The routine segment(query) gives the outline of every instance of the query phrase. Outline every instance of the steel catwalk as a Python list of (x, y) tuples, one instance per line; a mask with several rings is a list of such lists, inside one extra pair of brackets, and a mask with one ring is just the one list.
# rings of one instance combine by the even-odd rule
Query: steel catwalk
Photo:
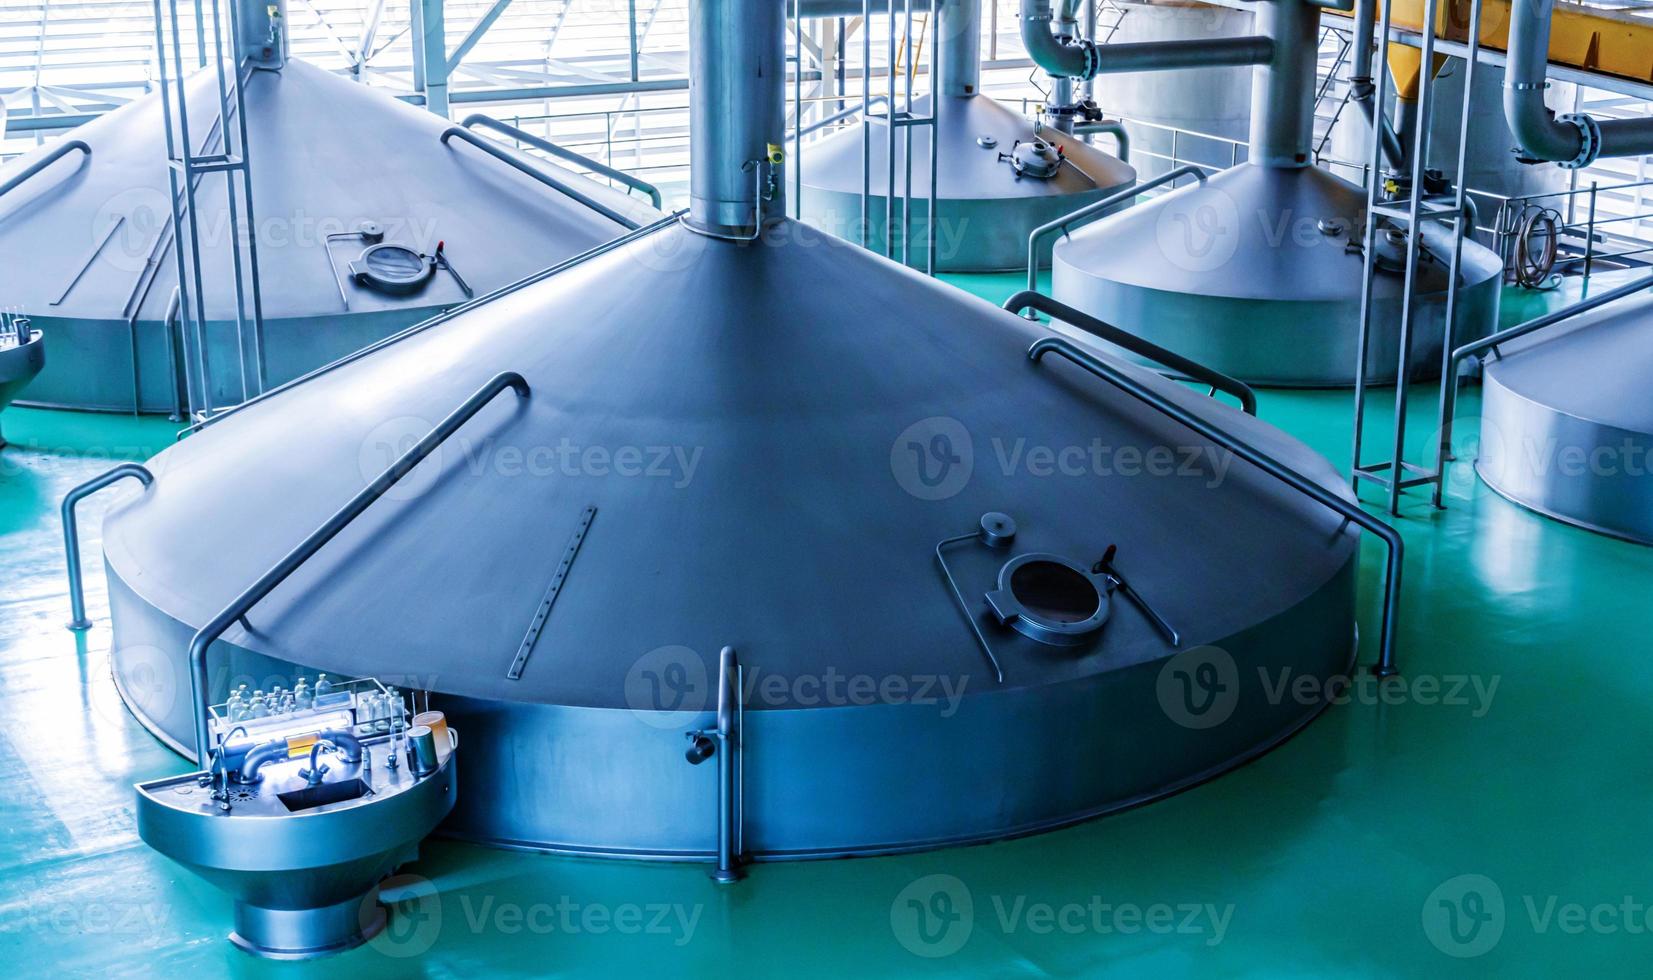
[[(1036, 134), (1032, 122), (987, 95), (942, 95), (938, 115), (936, 267), (940, 271), (976, 272), (1025, 268), (1028, 234), (1036, 227), (1136, 183), (1134, 168), (1075, 137), (1047, 128)], [(852, 242), (859, 242), (863, 183), (862, 127), (856, 124), (800, 151), (804, 169), (800, 211), (805, 221)], [(930, 126), (911, 127), (913, 166), (911, 190), (913, 218), (908, 261), (921, 269), (925, 263), (924, 243), (928, 234)], [(886, 249), (885, 206), (889, 152), (885, 125), (878, 120), (871, 128), (867, 247), (882, 254)], [(1018, 176), (999, 155), (1037, 137), (1059, 144), (1068, 160), (1049, 180)], [(896, 232), (889, 251), (898, 258), (902, 254), (901, 197), (907, 190), (905, 136), (899, 133), (896, 143)], [(929, 111), (929, 96), (915, 100), (914, 114), (922, 119)]]
[[(234, 627), (210, 658), (210, 693), (296, 665), (430, 690), (469, 745), (450, 833), (511, 846), (663, 858), (704, 858), (713, 844), (714, 773), (684, 762), (685, 731), (709, 727), (717, 650), (732, 644), (746, 667), (744, 850), (760, 858), (812, 857), (921, 848), (1032, 832), (1170, 793), (1262, 752), (1315, 716), (1322, 702), (1268, 694), (1283, 675), (1324, 684), (1351, 668), (1358, 531), (1069, 363), (1026, 357), (1046, 329), (789, 219), (752, 244), (709, 238), (675, 224), (234, 414), (154, 457), (155, 485), (112, 504), (105, 528), (118, 681), (132, 709), (173, 745), (192, 745), (185, 652), (191, 633), (497, 371), (519, 371), (533, 394), (495, 401)], [(1118, 592), (1101, 633), (1078, 646), (1047, 646), (989, 617), (984, 597), (1011, 556), (1050, 552), (1088, 570), (1111, 544), (1130, 584), (1182, 633), (1176, 649)], [(1133, 368), (1149, 384), (1344, 496), (1349, 490), (1330, 464), (1281, 432), (1201, 394)], [(559, 568), (567, 572), (519, 678), (510, 677), (525, 636)], [(1021, 528), (1010, 548), (990, 549), (973, 532), (991, 511), (1008, 513)], [(1004, 670), (998, 681), (976, 632)]]
[[(1268, 167), (1250, 164), (1226, 170), (1108, 217), (1057, 242), (1054, 249), (1053, 292), (1059, 300), (1223, 372), (1255, 384), (1300, 387), (1344, 386), (1354, 383), (1359, 331), (1365, 191), (1316, 167)], [(1425, 233), (1412, 367), (1418, 375), (1439, 370), (1450, 243), (1447, 229), (1430, 224)], [(1495, 253), (1473, 242), (1465, 242), (1453, 339), (1458, 344), (1487, 335), (1496, 327), (1502, 265)], [(1374, 281), (1373, 344), (1368, 360), (1373, 380), (1393, 380), (1399, 359), (1403, 248), (1395, 245), (1391, 271), (1381, 272)]]
[[(269, 385), (278, 384), (466, 299), (460, 284), (443, 269), (411, 295), (391, 295), (357, 283), (348, 270), (368, 243), (351, 235), (366, 221), (382, 226), (384, 241), (431, 253), (439, 244), (471, 289), (484, 293), (619, 236), (623, 227), (466, 145), (441, 143), (444, 121), (367, 87), (294, 60), (281, 71), (252, 70), (245, 89), (257, 211)], [(92, 152), (64, 157), (0, 200), (0, 251), (9, 257), (0, 306), (24, 310), (47, 337), (48, 365), (28, 394), (35, 403), (81, 408), (169, 412), (179, 407), (186, 354), (194, 361), (193, 346), (168, 319), (177, 268), (172, 258), (162, 108), (156, 92), (76, 130)], [(207, 355), (214, 407), (241, 401), (224, 177), (204, 176), (198, 191), (208, 296)], [(208, 70), (191, 80), (191, 122), (197, 152), (214, 150), (219, 121)], [(553, 171), (616, 206), (647, 215), (647, 203), (563, 171)], [(0, 166), (0, 179), (28, 166), (36, 154)]]
[(1571, 324), (1510, 342), (1485, 363), (1477, 474), (1497, 493), (1536, 512), (1591, 530), (1645, 544), (1653, 543), (1653, 401), (1648, 398), (1646, 380), (1653, 371), (1653, 298), (1644, 296), (1620, 301), (1579, 317)]

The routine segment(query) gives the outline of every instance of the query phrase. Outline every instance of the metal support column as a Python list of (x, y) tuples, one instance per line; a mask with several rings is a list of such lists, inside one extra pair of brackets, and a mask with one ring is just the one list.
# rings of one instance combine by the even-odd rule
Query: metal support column
[(414, 48), (413, 75), (415, 90), (424, 96), (425, 109), (446, 119), (449, 114), (449, 60), (446, 50), (446, 38), (443, 0), (411, 0), (411, 35)]

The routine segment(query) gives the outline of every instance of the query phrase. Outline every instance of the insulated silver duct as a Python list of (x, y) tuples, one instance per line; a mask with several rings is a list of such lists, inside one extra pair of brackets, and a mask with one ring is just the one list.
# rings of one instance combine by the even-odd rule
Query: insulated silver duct
[(785, 143), (785, 0), (691, 0), (689, 8), (691, 157), (689, 227), (716, 237), (747, 238), (758, 236), (764, 222), (785, 215), (782, 148)]
[(939, 27), (941, 37), (939, 89), (946, 95), (964, 96), (976, 94), (979, 88), (980, 64), (981, 0), (951, 0), (942, 9)]
[(1505, 114), (1510, 129), (1525, 155), (1538, 160), (1557, 162), (1570, 170), (1587, 166), (1600, 157), (1638, 156), (1653, 153), (1653, 119), (1620, 120), (1595, 118), (1587, 114), (1565, 114), (1558, 117), (1545, 105), (1544, 96), (1554, 0), (1520, 0), (1512, 5), (1505, 87)]

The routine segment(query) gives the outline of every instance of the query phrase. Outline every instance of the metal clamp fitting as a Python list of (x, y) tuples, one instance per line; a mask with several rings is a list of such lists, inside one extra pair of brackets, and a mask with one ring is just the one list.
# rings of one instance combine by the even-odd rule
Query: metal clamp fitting
[(1590, 165), (1600, 156), (1602, 139), (1599, 122), (1588, 114), (1576, 113), (1568, 113), (1557, 117), (1557, 122), (1573, 125), (1580, 133), (1580, 147), (1578, 155), (1567, 161), (1559, 161), (1559, 166), (1565, 169), (1579, 169)]

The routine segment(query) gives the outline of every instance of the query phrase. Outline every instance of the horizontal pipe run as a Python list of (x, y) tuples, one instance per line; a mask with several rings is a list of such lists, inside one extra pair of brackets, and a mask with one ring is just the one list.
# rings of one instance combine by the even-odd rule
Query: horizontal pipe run
[(1395, 650), (1404, 546), (1399, 531), (1366, 513), (1358, 505), (1306, 477), (1224, 429), (1190, 411), (1125, 372), (1060, 338), (1046, 338), (1033, 343), (1026, 356), (1037, 364), (1046, 353), (1056, 353), (1213, 442), (1378, 537), (1387, 547), (1379, 662), (1372, 669), (1381, 678), (1397, 673)]
[(529, 383), (517, 372), (502, 372), (490, 380), (356, 495), (197, 632), (188, 647), (191, 676), (191, 710), (194, 716), (198, 765), (208, 765), (211, 743), (208, 704), (207, 654), (210, 648), (236, 621), (243, 621), (249, 611), (387, 492), (500, 393), (509, 388), (521, 398), (530, 397)]
[(76, 510), (78, 503), (88, 496), (123, 479), (135, 478), (147, 489), (155, 480), (150, 470), (138, 463), (122, 463), (95, 478), (71, 489), (65, 496), (61, 505), (61, 516), (65, 539), (65, 549), (72, 617), (67, 627), (76, 631), (87, 629), (92, 625), (85, 613)]
[(663, 209), (663, 196), (656, 186), (632, 175), (482, 113), (467, 116), (460, 125), (469, 128), (488, 128), (534, 147), (566, 161), (576, 164), (640, 191), (650, 198), (652, 206), (658, 210)]
[(0, 186), (0, 197), (10, 192), (71, 152), (80, 151), (89, 159), (92, 154), (91, 147), (85, 141), (77, 139), (63, 140), (51, 151)]
[(445, 146), (452, 138), (458, 138), (511, 167), (558, 191), (628, 229), (635, 230), (640, 227), (640, 222), (605, 205), (571, 185), (535, 166), (507, 150), (492, 143), (461, 126), (450, 126), (442, 133), (440, 140)]
[(1024, 291), (1014, 294), (1003, 307), (1014, 314), (1027, 309), (1034, 309), (1084, 330), (1106, 341), (1167, 368), (1176, 374), (1207, 385), (1215, 391), (1223, 391), (1235, 397), (1246, 414), (1257, 416), (1257, 398), (1253, 389), (1239, 380), (1194, 361), (1114, 325), (1076, 309), (1041, 293)]
[(1138, 195), (1186, 176), (1192, 176), (1203, 182), (1206, 178), (1206, 171), (1196, 165), (1183, 165), (1145, 183), (1125, 188), (1034, 229), (1028, 236), (1027, 292), (1037, 292), (1038, 246), (1043, 238), (1057, 231), (1067, 233), (1070, 228), (1084, 224), (1101, 216), (1109, 209)]
[(1021, 37), (1028, 54), (1040, 68), (1055, 77), (1088, 80), (1100, 74), (1185, 68), (1248, 66), (1268, 63), (1274, 58), (1274, 43), (1269, 37), (1256, 35), (1097, 45), (1093, 39), (1061, 37), (1051, 31), (1054, 12), (1051, 0), (1021, 0)]

